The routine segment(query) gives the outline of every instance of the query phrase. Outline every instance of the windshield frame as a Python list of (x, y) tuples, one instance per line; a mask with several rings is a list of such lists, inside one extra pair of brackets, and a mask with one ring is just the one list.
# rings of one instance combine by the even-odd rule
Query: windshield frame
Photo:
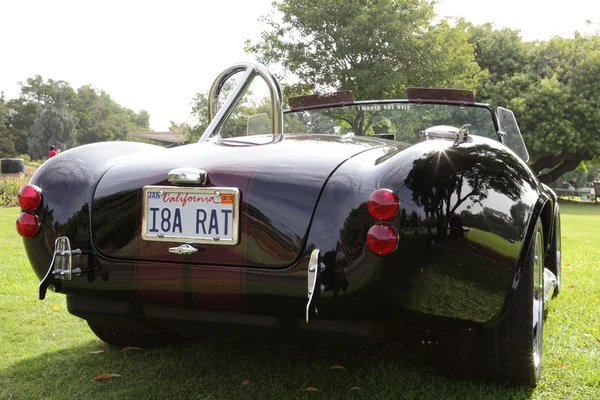
[[(331, 109), (348, 107), (353, 106), (361, 106), (391, 104), (414, 104), (418, 106), (426, 104), (439, 105), (449, 105), (461, 107), (480, 108), (486, 109), (490, 114), (494, 127), (494, 129), (498, 142), (505, 144), (503, 135), (501, 134), (498, 119), (497, 113), (489, 104), (485, 103), (472, 102), (449, 100), (442, 100), (428, 99), (424, 100), (402, 99), (381, 99), (379, 100), (368, 100), (348, 102), (344, 102), (329, 104), (321, 104), (294, 108), (290, 108), (283, 110), (283, 115), (307, 111), (313, 111), (321, 109)], [(284, 134), (286, 133), (284, 128)]]

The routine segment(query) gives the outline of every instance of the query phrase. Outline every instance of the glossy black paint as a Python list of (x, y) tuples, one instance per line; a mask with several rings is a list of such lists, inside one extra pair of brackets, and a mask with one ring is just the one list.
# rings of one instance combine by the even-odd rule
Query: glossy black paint
[(175, 242), (154, 242), (141, 240), (142, 188), (147, 185), (171, 185), (167, 180), (167, 172), (178, 167), (196, 167), (208, 171), (209, 187), (235, 187), (241, 191), (240, 216), (240, 244), (233, 246), (207, 245), (183, 262), (208, 265), (217, 264), (267, 268), (289, 267), (297, 260), (303, 249), (311, 217), (321, 191), (328, 177), (337, 166), (356, 154), (382, 145), (379, 141), (363, 140), (344, 142), (337, 136), (315, 136), (288, 137), (284, 140), (267, 145), (257, 146), (237, 146), (208, 142), (171, 149), (168, 157), (139, 159), (121, 163), (113, 167), (102, 177), (95, 192), (92, 216), (93, 241), (100, 254), (113, 258), (146, 261), (182, 262), (181, 256), (169, 253), (167, 248), (179, 245)]
[[(85, 318), (98, 298), (98, 307), (92, 312), (144, 318), (138, 309), (154, 310), (156, 319), (175, 324), (174, 309), (187, 309), (199, 320), (208, 318), (206, 312), (229, 312), (241, 315), (303, 318), (306, 301), (308, 257), (313, 249), (320, 248), (327, 268), (323, 278), (327, 290), (322, 294), (319, 309), (320, 318), (331, 320), (427, 320), (437, 318), (493, 325), (502, 317), (517, 286), (521, 268), (537, 217), (550, 227), (554, 217), (555, 198), (541, 186), (526, 164), (497, 142), (475, 136), (473, 142), (454, 146), (451, 141), (437, 140), (422, 142), (407, 148), (397, 142), (357, 138), (347, 143), (333, 136), (288, 137), (273, 145), (238, 148), (205, 143), (166, 150), (152, 146), (118, 143), (84, 146), (64, 153), (46, 162), (31, 181), (43, 188), (42, 233), (35, 238), (23, 240), (36, 274), (41, 278), (48, 270), (54, 238), (63, 234), (71, 238), (73, 248), (79, 248), (90, 254), (75, 260), (75, 266), (90, 266), (93, 272), (63, 283), (59, 289), (72, 297), (69, 308)], [(165, 251), (171, 244), (145, 242), (140, 239), (140, 188), (149, 184), (166, 184), (165, 177), (170, 168), (193, 165), (209, 170), (210, 185), (239, 187), (242, 193), (242, 240), (240, 246), (205, 247), (195, 256), (174, 256)], [(389, 223), (401, 234), (400, 245), (394, 254), (388, 257), (375, 256), (364, 245), (367, 229), (377, 222), (366, 211), (367, 196), (380, 187), (395, 190), (401, 201), (401, 213)], [(124, 306), (110, 310), (101, 308), (101, 301), (118, 299)], [(259, 237), (263, 240), (254, 247), (247, 243)], [(103, 273), (109, 280), (94, 279)]]

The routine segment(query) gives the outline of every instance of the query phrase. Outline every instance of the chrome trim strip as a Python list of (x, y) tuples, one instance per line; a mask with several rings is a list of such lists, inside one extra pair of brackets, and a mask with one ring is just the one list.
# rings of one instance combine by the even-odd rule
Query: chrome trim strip
[[(163, 242), (169, 243), (170, 242), (197, 243), (217, 245), (237, 245), (239, 241), (240, 209), (240, 192), (238, 188), (226, 187), (185, 187), (163, 186), (144, 186), (143, 191), (143, 202), (141, 235), (143, 240)], [(207, 195), (214, 194), (218, 196), (225, 194), (229, 194), (233, 195), (233, 212), (232, 239), (216, 237), (212, 238), (200, 238), (192, 236), (166, 236), (161, 234), (147, 235), (148, 221), (147, 217), (148, 199), (148, 192), (157, 192), (162, 193), (167, 192), (201, 194)]]
[[(231, 66), (224, 71), (216, 78), (211, 87), (208, 98), (209, 117), (210, 123), (198, 142), (205, 142), (214, 134), (219, 132), (235, 108), (239, 103), (252, 82), (255, 76), (260, 76), (268, 86), (270, 94), (272, 111), (272, 125), (273, 135), (279, 135), (283, 133), (283, 101), (281, 89), (277, 80), (265, 67), (258, 64), (250, 63), (239, 63)], [(245, 71), (231, 94), (226, 100), (222, 107), (216, 113), (215, 110), (219, 95), (226, 81), (234, 75), (243, 71)]]

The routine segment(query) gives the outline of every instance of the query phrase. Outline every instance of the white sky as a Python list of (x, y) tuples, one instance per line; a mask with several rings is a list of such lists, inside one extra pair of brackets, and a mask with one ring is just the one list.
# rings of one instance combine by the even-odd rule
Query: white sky
[[(64, 80), (75, 89), (87, 83), (109, 93), (116, 102), (135, 111), (145, 109), (151, 114), (150, 127), (158, 131), (167, 130), (170, 121), (183, 122), (189, 120), (191, 98), (198, 92), (206, 92), (216, 75), (231, 63), (244, 60), (253, 61), (243, 50), (245, 39), (257, 40), (264, 27), (257, 19), (271, 10), (271, 0), (223, 0), (214, 2), (193, 0), (102, 0), (0, 0), (0, 91), (4, 91), (6, 98), (17, 98), (20, 92), (17, 83), (39, 74), (45, 79)], [(538, 0), (440, 0), (437, 9), (439, 16), (462, 16), (474, 23), (493, 22), (496, 28), (507, 27), (521, 30), (526, 40), (546, 39), (554, 35), (570, 37), (575, 31), (592, 32), (600, 28), (600, 0), (574, 0), (558, 2)], [(597, 24), (590, 27), (584, 23), (589, 19)]]

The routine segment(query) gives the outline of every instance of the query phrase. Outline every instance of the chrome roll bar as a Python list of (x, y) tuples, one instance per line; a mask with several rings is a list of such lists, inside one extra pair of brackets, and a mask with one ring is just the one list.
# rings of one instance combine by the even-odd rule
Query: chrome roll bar
[[(239, 103), (255, 77), (260, 76), (268, 86), (270, 94), (272, 113), (272, 127), (273, 135), (278, 135), (283, 133), (283, 103), (281, 89), (275, 77), (263, 66), (257, 64), (244, 62), (232, 65), (221, 73), (215, 80), (210, 89), (208, 99), (209, 119), (210, 123), (199, 140), (199, 142), (203, 142), (209, 139), (215, 132), (219, 132), (232, 113), (234, 109)], [(244, 73), (230, 95), (216, 113), (215, 111), (218, 99), (222, 89), (227, 80), (236, 74), (242, 72)]]

